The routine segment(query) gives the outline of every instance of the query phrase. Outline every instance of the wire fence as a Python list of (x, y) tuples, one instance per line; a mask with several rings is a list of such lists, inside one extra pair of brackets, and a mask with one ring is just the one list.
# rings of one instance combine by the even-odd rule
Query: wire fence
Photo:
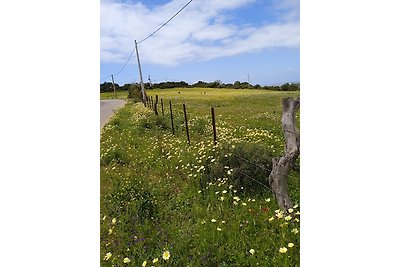
[[(156, 95), (156, 101), (153, 101), (153, 97), (151, 96), (147, 98), (147, 102), (145, 104), (146, 107), (154, 111), (157, 116), (159, 114), (158, 109), (158, 102), (161, 106), (162, 115), (165, 116), (164, 107), (164, 103), (163, 99), (158, 100), (158, 95)], [(236, 159), (240, 160), (249, 164), (267, 173), (271, 173), (273, 170), (265, 166), (249, 160), (236, 154), (232, 154)], [(214, 107), (211, 107), (211, 115), (212, 121), (211, 125), (214, 145), (218, 144), (217, 143), (217, 136)], [(186, 106), (185, 104), (182, 105), (183, 109), (185, 129), (187, 137), (188, 144), (190, 144), (190, 138), (187, 115)], [(172, 106), (172, 102), (173, 101), (169, 100), (170, 111), (170, 115), (172, 134), (175, 135), (176, 133), (174, 123), (174, 114)], [(266, 188), (272, 192), (271, 189), (247, 174), (243, 172), (238, 171), (243, 175)], [(296, 179), (297, 177), (289, 173), (288, 174), (275, 172), (275, 174), (282, 175)]]

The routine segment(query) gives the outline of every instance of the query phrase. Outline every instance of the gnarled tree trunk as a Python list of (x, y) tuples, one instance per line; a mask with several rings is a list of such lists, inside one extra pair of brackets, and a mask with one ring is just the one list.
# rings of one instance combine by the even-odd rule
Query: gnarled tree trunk
[(300, 106), (300, 99), (294, 99), (290, 97), (282, 100), (283, 109), (282, 116), (282, 124), (285, 140), (285, 147), (283, 156), (272, 159), (273, 167), (268, 179), (269, 184), (272, 190), (280, 208), (286, 211), (294, 205), (288, 194), (288, 175), (296, 160), (300, 153), (300, 136), (296, 126), (295, 115)]

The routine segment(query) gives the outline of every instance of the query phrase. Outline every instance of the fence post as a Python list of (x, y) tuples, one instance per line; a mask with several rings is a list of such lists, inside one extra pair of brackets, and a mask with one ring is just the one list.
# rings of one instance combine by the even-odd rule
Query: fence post
[(173, 118), (172, 105), (171, 101), (169, 101), (170, 109), (170, 114), (171, 120), (172, 132), (174, 136), (175, 134), (174, 127)]
[(161, 99), (161, 102), (162, 114), (164, 117), (164, 110), (163, 103), (163, 99)]
[(155, 100), (154, 111), (155, 115), (158, 115), (157, 105), (158, 101), (158, 95), (155, 96)]
[(212, 123), (213, 131), (214, 141), (214, 145), (216, 145), (217, 140), (216, 131), (215, 118), (214, 107), (211, 107)]
[(154, 106), (153, 97), (151, 95), (151, 108), (155, 107)]
[(184, 103), (183, 106), (184, 114), (185, 122), (186, 130), (188, 142), (189, 145), (190, 143), (190, 139), (189, 134), (188, 123), (187, 118), (186, 107)]

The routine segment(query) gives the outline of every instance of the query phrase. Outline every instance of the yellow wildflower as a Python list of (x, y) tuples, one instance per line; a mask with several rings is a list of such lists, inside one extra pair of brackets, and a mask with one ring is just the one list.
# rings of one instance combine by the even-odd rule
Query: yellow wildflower
[(165, 251), (162, 256), (162, 257), (164, 260), (168, 260), (170, 257), (170, 252), (169, 251)]
[(280, 253), (286, 253), (287, 252), (287, 248), (285, 247), (281, 248), (279, 250)]
[(146, 260), (142, 263), (142, 267), (145, 267), (147, 265), (147, 261)]
[(211, 222), (215, 223), (217, 221), (215, 219), (211, 219)]
[(253, 256), (255, 252), (255, 250), (254, 249), (250, 249), (249, 251)]
[(274, 217), (271, 217), (269, 220), (270, 222), (274, 220)]
[(291, 248), (295, 245), (292, 243), (288, 243), (288, 247)]
[(293, 218), (289, 215), (285, 217), (286, 222), (287, 221), (289, 221)]
[(116, 222), (116, 218), (113, 218), (112, 220), (112, 224), (115, 224)]
[(124, 264), (125, 263), (129, 263), (130, 261), (130, 259), (126, 257), (126, 258), (123, 259)]
[(156, 259), (153, 259), (153, 263), (154, 263), (158, 262), (158, 258), (154, 258)]
[(109, 260), (110, 257), (111, 259), (112, 253), (110, 252), (108, 252), (103, 259), (103, 260), (107, 260), (105, 261)]
[(289, 213), (292, 213), (293, 211), (292, 207), (291, 209), (290, 207), (288, 210)]
[(218, 231), (222, 231), (222, 229), (218, 227), (217, 228)]

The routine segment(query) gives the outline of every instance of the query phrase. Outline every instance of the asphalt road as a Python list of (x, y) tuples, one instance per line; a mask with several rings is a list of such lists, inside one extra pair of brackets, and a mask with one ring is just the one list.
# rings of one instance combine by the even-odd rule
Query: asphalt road
[(102, 128), (113, 115), (115, 111), (116, 110), (121, 107), (125, 105), (126, 101), (124, 100), (100, 100), (100, 131)]

